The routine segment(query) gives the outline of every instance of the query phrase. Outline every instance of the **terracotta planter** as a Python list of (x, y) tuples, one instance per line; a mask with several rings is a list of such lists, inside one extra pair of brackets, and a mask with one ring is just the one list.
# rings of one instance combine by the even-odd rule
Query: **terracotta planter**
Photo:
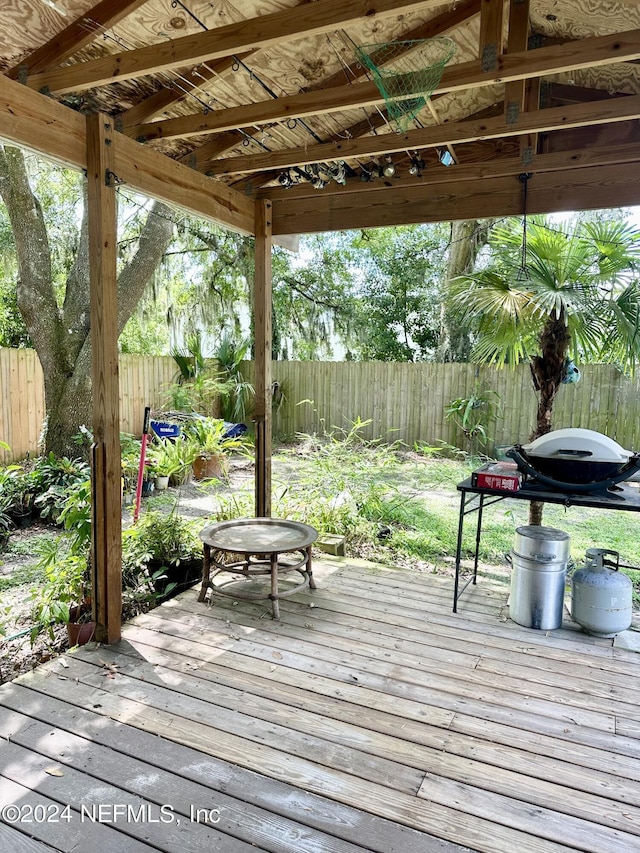
[(67, 623), (67, 631), (70, 646), (83, 645), (93, 640), (95, 636), (96, 627), (96, 623), (92, 621), (86, 622), (71, 622)]
[(196, 458), (193, 464), (193, 475), (195, 480), (210, 479), (214, 478), (219, 479), (223, 479), (226, 474), (224, 462), (224, 458), (220, 455), (204, 455)]

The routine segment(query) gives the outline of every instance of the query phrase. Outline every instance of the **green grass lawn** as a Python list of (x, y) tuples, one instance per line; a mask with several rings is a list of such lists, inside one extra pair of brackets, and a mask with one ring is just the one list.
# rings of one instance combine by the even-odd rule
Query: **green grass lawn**
[[(341, 445), (337, 443), (303, 448), (298, 446), (277, 451), (274, 457), (274, 515), (290, 516), (304, 520), (323, 531), (347, 536), (347, 553), (394, 565), (412, 565), (424, 570), (450, 570), (455, 553), (459, 508), (457, 483), (469, 476), (474, 464), (361, 443)], [(565, 531), (571, 536), (571, 558), (579, 566), (588, 547), (600, 547), (619, 551), (621, 563), (640, 565), (640, 518), (631, 513), (545, 505), (543, 524)], [(481, 562), (507, 569), (506, 555), (512, 548), (516, 527), (528, 524), (528, 502), (508, 499), (485, 509), (479, 555)], [(462, 557), (472, 557), (475, 541), (475, 519), (473, 515), (466, 520)], [(640, 571), (628, 570), (636, 590), (636, 599), (640, 604)], [(381, 540), (379, 533), (389, 528), (390, 534)]]

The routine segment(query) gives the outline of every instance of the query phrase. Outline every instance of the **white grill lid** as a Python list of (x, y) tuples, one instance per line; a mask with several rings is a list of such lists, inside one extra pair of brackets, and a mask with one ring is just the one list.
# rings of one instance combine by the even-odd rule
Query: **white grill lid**
[(633, 455), (632, 451), (625, 450), (617, 442), (605, 435), (591, 430), (576, 428), (566, 428), (553, 431), (522, 447), (528, 456), (572, 460), (626, 464)]

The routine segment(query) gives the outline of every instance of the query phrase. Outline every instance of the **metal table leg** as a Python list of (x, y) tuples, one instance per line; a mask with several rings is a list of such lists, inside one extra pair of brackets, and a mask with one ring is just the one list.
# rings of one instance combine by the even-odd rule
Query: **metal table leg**
[(477, 579), (477, 573), (479, 552), (482, 524), (482, 518), (484, 503), (484, 495), (481, 493), (479, 500), (477, 523), (475, 546), (473, 579), (473, 584), (476, 585)]
[(459, 595), (459, 581), (461, 557), (461, 553), (463, 530), (465, 511), (465, 492), (461, 491), (459, 518), (457, 541), (455, 565), (454, 597), (453, 604), (453, 612), (457, 614), (457, 603)]
[(272, 603), (273, 619), (280, 619), (278, 588), (278, 554), (272, 552), (270, 555), (271, 581), (271, 593), (269, 597)]
[(308, 546), (306, 550), (307, 558), (306, 565), (306, 569), (308, 576), (308, 583), (311, 590), (316, 590), (316, 585), (312, 570), (312, 547)]
[(210, 546), (204, 542), (203, 547), (203, 560), (202, 583), (198, 598), (198, 602), (204, 602), (206, 599), (206, 593), (211, 584), (210, 577)]

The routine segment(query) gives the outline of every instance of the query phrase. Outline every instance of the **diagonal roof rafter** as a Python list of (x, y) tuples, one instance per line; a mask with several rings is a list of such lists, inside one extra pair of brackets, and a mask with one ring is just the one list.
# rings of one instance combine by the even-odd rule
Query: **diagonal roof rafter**
[[(624, 58), (640, 57), (640, 29), (628, 32), (571, 42), (562, 45), (502, 55), (497, 62), (497, 68), (488, 72), (483, 70), (481, 61), (477, 60), (452, 66), (444, 70), (440, 81), (433, 93), (464, 91), (489, 85), (529, 79), (581, 68), (603, 66), (618, 63)], [(130, 132), (140, 140), (159, 138), (186, 137), (206, 133), (227, 131), (243, 127), (381, 103), (384, 99), (374, 82), (367, 81), (328, 89), (324, 89), (223, 110), (216, 110), (206, 115), (201, 114), (170, 119), (141, 126)]]
[[(415, 40), (427, 38), (450, 31), (480, 12), (480, 0), (463, 0), (451, 9), (438, 13), (428, 21), (405, 32), (401, 37), (407, 40)], [(125, 130), (143, 122), (147, 122), (188, 96), (187, 91), (165, 88), (155, 93), (122, 113), (120, 117), (121, 127)], [(342, 84), (346, 73), (351, 75), (354, 80), (364, 76), (364, 70), (359, 63), (352, 63), (317, 83), (305, 88), (305, 92), (323, 88), (329, 88)], [(210, 74), (204, 64), (199, 70), (203, 77), (221, 76), (235, 64), (236, 56), (231, 56), (216, 63), (214, 74)], [(238, 55), (237, 59), (245, 60), (257, 51), (253, 50)], [(188, 79), (190, 72), (188, 68), (181, 72), (183, 77)], [(303, 1), (298, 5), (307, 6), (307, 2)], [(128, 135), (137, 136), (134, 131)], [(291, 11), (295, 12), (296, 6)]]
[(85, 91), (90, 88), (142, 77), (192, 64), (218, 59), (245, 51), (265, 47), (335, 30), (364, 18), (380, 18), (441, 6), (441, 0), (318, 0), (305, 6), (305, 16), (292, 15), (290, 8), (199, 33), (98, 59), (67, 66), (51, 71), (31, 76), (27, 81), (28, 87), (58, 94)]
[(15, 80), (25, 73), (36, 74), (55, 67), (91, 43), (105, 30), (113, 26), (143, 5), (148, 0), (103, 0), (83, 14), (22, 61), (7, 72), (7, 76)]

